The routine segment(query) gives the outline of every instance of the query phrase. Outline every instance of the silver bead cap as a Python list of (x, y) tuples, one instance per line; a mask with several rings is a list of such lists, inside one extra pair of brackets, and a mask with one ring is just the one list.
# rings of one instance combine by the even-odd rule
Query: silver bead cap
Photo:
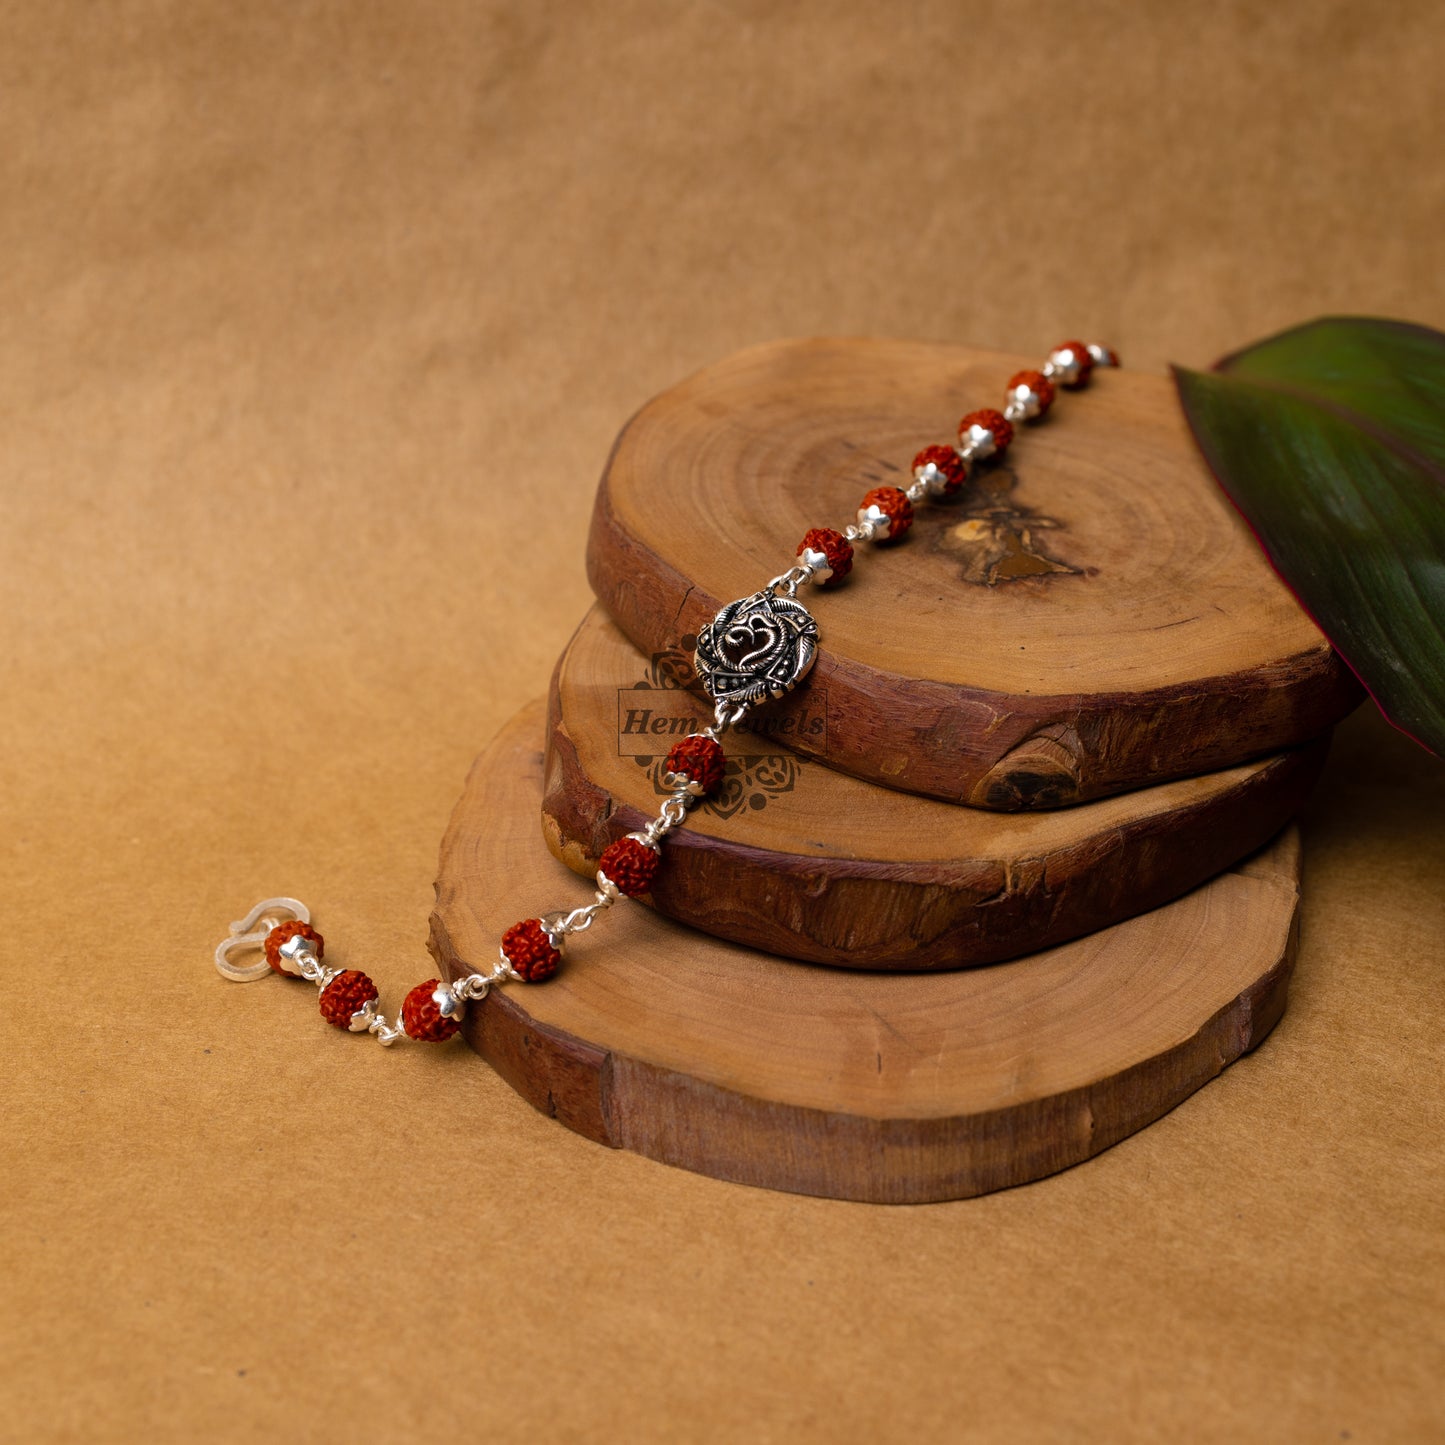
[(804, 546), (798, 554), (800, 565), (809, 569), (811, 582), (818, 585), (830, 579), (834, 573), (824, 552)]
[(662, 782), (664, 787), (676, 792), (681, 792), (691, 797), (698, 798), (702, 797), (705, 791), (702, 784), (682, 774), (668, 771), (663, 774)]
[[(948, 495), (949, 478), (934, 462), (928, 462), (915, 470), (915, 482), (906, 490), (906, 495), (915, 503), (923, 499), (938, 500)], [(966, 464), (969, 458), (960, 447), (954, 449)]]
[(441, 984), (431, 995), (433, 1001), (436, 1005), (442, 1018), (459, 1022), (465, 1017), (465, 1001), (453, 992), (449, 984)]
[(866, 533), (867, 540), (886, 540), (892, 533), (892, 520), (888, 513), (875, 503), (859, 509), (857, 513), (857, 519), (860, 530)]
[(965, 461), (984, 460), (994, 455), (997, 450), (997, 443), (993, 433), (988, 427), (975, 423), (961, 432), (959, 450)]
[(373, 999), (368, 1001), (353, 1013), (348, 1025), (349, 1031), (359, 1033), (370, 1031), (372, 1024), (378, 1016), (378, 1001)]
[(307, 965), (317, 962), (317, 952), (313, 941), (299, 934), (293, 936), (280, 945), (278, 951), (280, 966), (285, 972), (298, 977), (305, 977), (307, 973)]
[(1083, 367), (1083, 359), (1079, 358), (1072, 348), (1062, 348), (1051, 353), (1044, 374), (1066, 386), (1074, 384), (1078, 379)]
[[(1036, 391), (1026, 383), (1022, 383), (1010, 389), (1009, 409), (1018, 408), (1021, 416), (1026, 419), (1031, 419), (1039, 415), (1041, 407), (1040, 397)], [(1005, 415), (1010, 415), (1007, 409)]]

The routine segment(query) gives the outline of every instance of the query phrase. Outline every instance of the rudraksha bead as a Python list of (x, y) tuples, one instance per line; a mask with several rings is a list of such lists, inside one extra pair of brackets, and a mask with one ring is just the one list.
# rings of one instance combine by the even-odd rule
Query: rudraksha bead
[(324, 1019), (335, 1027), (345, 1030), (350, 1028), (354, 1016), (379, 998), (378, 988), (365, 973), (357, 970), (345, 970), (335, 976), (319, 995), (319, 1009)]
[(888, 531), (879, 534), (877, 541), (896, 541), (901, 539), (911, 526), (913, 518), (913, 507), (905, 493), (897, 487), (884, 486), (870, 490), (862, 499), (859, 506), (858, 517), (860, 523), (865, 522), (873, 515), (871, 509), (876, 508), (886, 522)]
[(1015, 374), (1008, 383), (1008, 392), (1013, 396), (1020, 388), (1027, 388), (1036, 400), (1036, 406), (1028, 408), (1028, 414), (1032, 416), (1041, 416), (1046, 413), (1054, 401), (1056, 393), (1053, 383), (1040, 372), (1035, 370), (1026, 370)]
[(459, 1028), (458, 1020), (443, 1015), (433, 996), (440, 986), (439, 980), (434, 978), (415, 986), (406, 996), (402, 1004), (401, 1019), (404, 1031), (412, 1039), (425, 1042), (442, 1042), (452, 1037)]
[(718, 741), (700, 734), (693, 734), (680, 739), (667, 754), (664, 766), (665, 772), (677, 775), (696, 785), (704, 796), (712, 794), (721, 786), (726, 768), (726, 756)]
[(562, 955), (553, 945), (539, 919), (533, 918), (515, 924), (503, 935), (501, 948), (513, 970), (526, 982), (539, 982), (551, 977), (560, 965)]
[(959, 426), (960, 444), (971, 449), (972, 455), (980, 459), (1003, 454), (1008, 448), (1014, 437), (1014, 427), (1002, 413), (994, 409), (982, 409), (970, 412), (961, 419)]
[(604, 850), (599, 861), (599, 871), (624, 895), (634, 897), (647, 893), (660, 863), (660, 853), (636, 838), (624, 837), (613, 842)]
[(290, 921), (273, 928), (268, 934), (263, 944), (265, 957), (272, 970), (281, 975), (291, 977), (298, 976), (287, 964), (280, 952), (281, 946), (294, 937), (302, 937), (312, 942), (317, 959), (324, 957), (324, 941), (321, 935), (308, 924), (298, 921)]
[(951, 495), (957, 492), (967, 479), (967, 465), (956, 449), (946, 445), (931, 445), (919, 452), (912, 462), (914, 478), (920, 480), (928, 480), (928, 467), (933, 467), (942, 478), (941, 495)]
[(815, 528), (808, 531), (798, 546), (797, 555), (801, 556), (805, 551), (820, 553), (826, 558), (827, 572), (815, 572), (815, 581), (820, 587), (834, 586), (843, 581), (852, 569), (854, 552), (852, 545), (842, 533), (832, 528)]
[(1055, 348), (1049, 359), (1051, 364), (1055, 367), (1058, 380), (1066, 389), (1079, 390), (1088, 384), (1095, 363), (1087, 345), (1078, 341), (1065, 341)]

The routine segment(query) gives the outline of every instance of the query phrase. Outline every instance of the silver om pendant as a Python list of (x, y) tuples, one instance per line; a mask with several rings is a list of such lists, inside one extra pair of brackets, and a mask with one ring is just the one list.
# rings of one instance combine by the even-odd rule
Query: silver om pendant
[(719, 704), (744, 707), (768, 697), (781, 698), (807, 674), (817, 654), (817, 623), (804, 605), (793, 598), (763, 590), (725, 605), (699, 634), (693, 663), (709, 695)]

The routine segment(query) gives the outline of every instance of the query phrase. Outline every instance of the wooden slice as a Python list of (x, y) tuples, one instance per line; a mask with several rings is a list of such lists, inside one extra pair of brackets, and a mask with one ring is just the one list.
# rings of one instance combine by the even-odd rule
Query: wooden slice
[[(1045, 421), (1025, 427), (1002, 462), (983, 464), (955, 504), (925, 507), (901, 544), (865, 550), (842, 587), (802, 594), (818, 620), (822, 643), (811, 676), (776, 709), (797, 723), (782, 741), (847, 773), (898, 788), (994, 809), (1051, 807), (1242, 762), (1320, 735), (1360, 700), (1358, 685), (1273, 573), (1199, 460), (1167, 380), (1107, 369), (1083, 393), (1062, 395)], [(1004, 383), (1025, 359), (952, 347), (876, 340), (813, 340), (760, 346), (708, 368), (649, 403), (623, 430), (600, 483), (589, 544), (589, 574), (598, 599), (642, 652), (691, 651), (697, 632), (725, 602), (750, 594), (788, 566), (806, 529), (852, 522), (862, 492), (880, 484), (908, 485), (912, 458), (923, 444), (953, 440), (960, 412), (999, 404)]]
[[(962, 1197), (1032, 1180), (1087, 1158), (1157, 1118), (1262, 1039), (1284, 1010), (1298, 897), (1298, 842), (1292, 828), (1255, 858), (1163, 908), (1072, 943), (1013, 962), (943, 974), (863, 974), (784, 961), (686, 929), (645, 909), (622, 905), (575, 941), (562, 972), (545, 985), (512, 985), (467, 1010), (465, 1036), (526, 1099), (587, 1137), (724, 1179), (811, 1194), (899, 1204)], [(476, 763), (443, 842), (430, 947), (448, 978), (492, 966), (503, 930), (516, 920), (586, 901), (591, 892), (549, 854), (536, 823), (542, 788), (541, 703), (520, 713)]]
[[(1320, 771), (1327, 740), (1220, 772), (1184, 779), (1059, 811), (1012, 815), (966, 808), (878, 787), (796, 756), (770, 742), (766, 730), (728, 738), (729, 776), (719, 796), (694, 810), (686, 827), (671, 838), (650, 900), (661, 913), (717, 936), (793, 958), (859, 969), (944, 969), (1016, 957), (1145, 912), (1181, 894), (1262, 846), (1295, 814)], [(591, 878), (604, 847), (654, 818), (663, 797), (664, 758), (673, 741), (707, 722), (704, 705), (678, 684), (688, 671), (682, 654), (641, 655), (599, 609), (592, 609), (558, 663), (550, 693), (544, 824), (550, 850), (576, 872)]]

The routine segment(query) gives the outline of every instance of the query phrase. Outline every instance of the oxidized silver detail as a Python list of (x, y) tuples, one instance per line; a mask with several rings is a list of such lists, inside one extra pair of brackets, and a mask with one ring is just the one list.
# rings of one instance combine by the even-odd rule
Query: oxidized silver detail
[(718, 702), (749, 704), (767, 697), (783, 697), (812, 667), (817, 647), (817, 624), (805, 606), (794, 598), (761, 591), (727, 604), (700, 632), (693, 663), (710, 696)]

